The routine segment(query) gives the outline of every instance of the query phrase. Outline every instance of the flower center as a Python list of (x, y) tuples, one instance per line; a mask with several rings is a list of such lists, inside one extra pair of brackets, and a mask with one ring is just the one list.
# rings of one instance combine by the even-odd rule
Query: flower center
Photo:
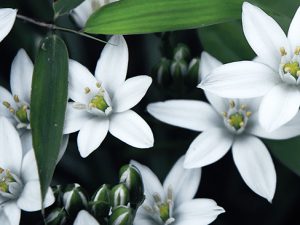
[(300, 70), (299, 63), (297, 62), (290, 62), (285, 64), (284, 63), (283, 70), (286, 74), (287, 73), (291, 74), (295, 79), (299, 79), (298, 78), (300, 75)]
[(170, 212), (169, 214), (170, 210), (169, 205), (168, 203), (163, 203), (159, 205), (159, 209), (160, 217), (164, 223), (165, 222), (170, 218)]
[(104, 112), (105, 112), (105, 111), (109, 106), (105, 100), (104, 96), (99, 94), (100, 95), (96, 95), (91, 99), (90, 103), (90, 107), (93, 107), (98, 109)]
[(224, 123), (227, 128), (232, 132), (238, 134), (244, 131), (246, 125), (250, 116), (251, 116), (251, 112), (247, 110), (247, 106), (243, 104), (237, 105), (234, 101), (230, 101), (229, 105), (229, 109), (227, 112), (223, 112), (224, 119)]
[[(291, 57), (289, 56), (284, 48), (280, 48), (280, 52), (282, 57), (281, 59), (281, 63), (279, 71), (279, 73), (283, 81), (284, 81), (291, 84), (295, 84), (295, 81), (297, 81), (300, 75), (300, 56), (299, 58), (300, 51), (300, 47), (296, 47), (293, 57)], [(295, 79), (291, 79), (291, 77), (293, 78)]]
[(18, 197), (22, 189), (23, 185), (20, 179), (15, 175), (8, 170), (6, 170), (0, 167), (0, 196), (5, 198), (8, 199), (14, 199)]

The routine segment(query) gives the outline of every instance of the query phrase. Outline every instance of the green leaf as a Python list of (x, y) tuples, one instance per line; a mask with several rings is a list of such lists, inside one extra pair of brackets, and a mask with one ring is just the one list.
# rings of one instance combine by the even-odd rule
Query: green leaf
[(167, 31), (176, 30), (196, 28), (224, 22), (239, 18), (241, 14), (241, 0), (232, 0), (230, 1), (220, 0), (154, 0), (120, 0), (122, 1), (107, 5), (96, 12), (90, 17), (84, 30), (89, 33), (100, 34), (136, 34)]
[(32, 83), (31, 104), (31, 125), (33, 136), (33, 145), (37, 161), (38, 169), (41, 185), (42, 196), (44, 197), (50, 184), (54, 171), (59, 152), (61, 141), (67, 100), (68, 80), (68, 54), (67, 49), (63, 41), (57, 35), (50, 35), (42, 40), (36, 59), (35, 64)]
[(56, 18), (67, 13), (71, 10), (75, 8), (83, 2), (85, 0), (59, 0), (53, 3), (53, 7), (55, 14), (54, 18), (55, 17)]
[(300, 175), (300, 137), (296, 137), (291, 139), (282, 141), (264, 140), (272, 154), (281, 161), (281, 162), (298, 175)]

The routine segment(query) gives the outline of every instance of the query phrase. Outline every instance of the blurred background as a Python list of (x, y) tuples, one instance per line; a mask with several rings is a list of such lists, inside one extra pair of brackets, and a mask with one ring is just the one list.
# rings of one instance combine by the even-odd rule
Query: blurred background
[[(100, 148), (85, 159), (80, 157), (76, 144), (77, 133), (72, 134), (66, 153), (56, 169), (52, 185), (60, 184), (79, 183), (91, 195), (102, 183), (116, 183), (118, 179), (118, 170), (123, 165), (134, 159), (150, 167), (162, 181), (178, 158), (185, 153), (193, 139), (197, 136), (197, 132), (182, 129), (159, 122), (148, 114), (145, 109), (148, 103), (170, 99), (193, 99), (206, 101), (202, 90), (196, 88), (198, 81), (197, 72), (188, 70), (189, 65), (193, 58), (199, 58), (201, 53), (204, 49), (223, 62), (228, 62), (244, 59), (251, 59), (255, 56), (244, 38), (240, 21), (234, 21), (195, 30), (188, 30), (154, 34), (126, 36), (130, 54), (129, 63), (128, 77), (145, 74), (153, 76), (153, 83), (144, 99), (133, 110), (137, 112), (145, 119), (152, 129), (155, 137), (155, 144), (153, 148), (144, 150), (136, 149), (127, 145), (110, 135), (105, 139)], [(300, 179), (298, 175), (300, 170), (300, 141), (298, 137), (292, 140), (277, 142), (265, 142), (271, 150), (277, 173), (277, 187), (275, 196), (271, 204), (251, 191), (244, 182), (236, 169), (230, 152), (218, 162), (203, 168), (201, 183), (196, 197), (213, 199), (227, 211), (211, 224), (220, 225), (251, 225), (255, 224), (264, 225), (295, 225), (300, 224), (299, 212), (300, 198)], [(0, 85), (9, 89), (10, 69), (11, 63), (19, 48), (24, 48), (34, 61), (40, 41), (49, 30), (17, 20), (12, 32), (0, 45)], [(94, 72), (97, 61), (104, 45), (94, 41), (77, 35), (58, 32), (67, 44), (70, 58), (78, 61)], [(50, 22), (52, 17), (49, 2), (44, 0), (0, 0), (0, 7), (13, 7), (19, 9), (18, 13), (43, 21)], [(272, 9), (277, 8), (280, 14), (274, 14), (276, 19), (282, 26), (286, 30), (300, 2), (295, 0), (283, 1), (270, 1)], [(40, 213), (22, 213), (21, 225), (38, 224), (41, 219)], [(78, 29), (70, 17), (66, 15), (55, 22), (61, 26)], [(180, 63), (173, 58), (178, 48), (184, 49), (187, 53)], [(176, 71), (171, 71), (169, 66), (173, 63), (178, 63)], [(105, 35), (96, 37), (106, 40)], [(163, 69), (163, 73), (157, 71)]]

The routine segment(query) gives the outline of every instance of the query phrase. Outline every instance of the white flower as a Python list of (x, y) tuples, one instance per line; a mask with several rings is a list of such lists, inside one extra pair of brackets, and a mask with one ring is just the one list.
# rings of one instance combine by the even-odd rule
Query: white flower
[(80, 153), (82, 157), (86, 157), (92, 152), (99, 147), (106, 136), (108, 131), (113, 135), (124, 142), (134, 147), (141, 148), (148, 148), (153, 146), (153, 135), (149, 126), (140, 116), (130, 109), (138, 103), (145, 94), (151, 83), (152, 79), (148, 76), (138, 76), (125, 80), (127, 71), (128, 61), (128, 49), (125, 40), (122, 36), (113, 36), (109, 41), (110, 44), (106, 44), (98, 61), (94, 77), (84, 66), (73, 60), (70, 60), (69, 67), (69, 96), (74, 102), (68, 104), (67, 109), (64, 133), (71, 133), (79, 130), (77, 142)]
[[(40, 187), (37, 166), (33, 150), (31, 150), (23, 157), (21, 142), (18, 133), (9, 121), (4, 117), (0, 117), (0, 196), (0, 217), (1, 225), (18, 225), (20, 221), (21, 210), (28, 211), (34, 211), (41, 210), (42, 206)], [(51, 189), (49, 189), (44, 202), (44, 207), (50, 206), (55, 200)]]
[(98, 221), (90, 214), (85, 210), (81, 210), (78, 214), (73, 224), (74, 225), (99, 225)]
[(106, 5), (120, 0), (85, 0), (78, 6), (73, 10), (71, 14), (75, 21), (78, 25), (80, 27), (84, 27), (84, 26), (88, 19), (95, 11)]
[[(172, 100), (150, 104), (147, 108), (149, 113), (161, 121), (177, 126), (196, 131), (203, 131), (191, 144), (186, 155), (185, 162), (185, 167), (188, 168), (202, 167), (215, 162), (224, 156), (228, 151), (232, 147), (234, 161), (242, 177), (248, 186), (256, 193), (271, 201), (274, 195), (276, 184), (276, 175), (273, 163), (270, 155), (265, 145), (256, 136), (272, 139), (285, 139), (300, 135), (300, 115), (287, 124), (273, 132), (269, 133), (263, 129), (258, 121), (257, 111), (259, 99), (241, 100), (232, 100), (218, 97), (206, 91), (207, 98), (211, 105), (201, 101), (191, 100)], [(207, 53), (202, 53), (200, 68), (203, 80), (211, 70), (221, 65), (221, 63)]]
[(6, 37), (11, 30), (14, 24), (16, 18), (17, 12), (17, 10), (9, 8), (1, 8), (0, 11), (0, 42)]
[[(32, 147), (32, 134), (30, 124), (30, 107), (31, 87), (33, 72), (33, 64), (26, 52), (22, 49), (20, 49), (17, 54), (13, 61), (11, 68), (10, 81), (12, 94), (4, 88), (0, 86), (0, 116), (5, 116), (17, 129), (20, 135), (24, 153), (25, 155)], [(62, 140), (62, 142), (59, 159), (61, 158), (66, 149), (68, 141), (68, 135), (65, 135)]]
[(218, 215), (225, 212), (225, 211), (222, 207), (218, 206), (214, 200), (201, 198), (193, 199), (198, 189), (201, 175), (201, 169), (184, 169), (183, 166), (184, 157), (181, 157), (175, 164), (167, 176), (162, 186), (154, 173), (146, 166), (142, 165), (135, 161), (130, 162), (139, 169), (141, 173), (143, 181), (145, 194), (145, 200), (141, 207), (138, 210), (134, 221), (134, 225), (166, 225), (170, 224), (175, 225), (198, 224), (205, 225), (210, 223), (215, 220)]
[(259, 111), (259, 120), (263, 127), (269, 131), (272, 131), (287, 123), (296, 115), (299, 110), (300, 100), (300, 78), (299, 80), (300, 72), (300, 9), (298, 9), (291, 23), (287, 37), (276, 22), (259, 8), (248, 3), (243, 3), (243, 9), (242, 18), (244, 33), (251, 47), (256, 53), (258, 57), (258, 62), (246, 61), (230, 63), (214, 70), (200, 85), (200, 87), (223, 97), (236, 98), (246, 98), (264, 96), (261, 103)]

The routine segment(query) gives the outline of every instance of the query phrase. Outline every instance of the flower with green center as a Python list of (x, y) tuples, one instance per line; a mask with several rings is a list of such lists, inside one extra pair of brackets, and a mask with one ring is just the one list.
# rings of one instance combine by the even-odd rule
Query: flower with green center
[[(27, 54), (23, 49), (20, 49), (15, 57), (11, 66), (10, 83), (12, 93), (0, 86), (0, 116), (6, 117), (17, 129), (21, 137), (22, 144), (25, 155), (32, 147), (32, 136), (30, 124), (30, 119), (31, 87), (33, 72), (33, 64), (31, 60)], [(64, 135), (61, 146), (59, 160), (62, 156), (66, 149), (68, 141), (68, 135)]]
[[(166, 123), (196, 131), (202, 132), (190, 145), (186, 154), (184, 165), (187, 168), (193, 168), (202, 167), (213, 163), (221, 159), (231, 148), (234, 161), (242, 177), (248, 186), (256, 193), (271, 202), (275, 192), (276, 184), (276, 173), (272, 159), (266, 147), (258, 137), (273, 139), (286, 139), (300, 135), (300, 114), (296, 117), (292, 121), (273, 132), (267, 132), (260, 124), (258, 120), (258, 110), (261, 99), (235, 99), (233, 100), (219, 97), (207, 91), (205, 93), (210, 104), (201, 101), (191, 100), (172, 100), (150, 104), (147, 108), (148, 112), (156, 118)], [(208, 54), (203, 52), (200, 63), (200, 72), (202, 80), (207, 78), (212, 70), (223, 64)], [(251, 172), (255, 169), (255, 173)]]
[[(0, 149), (0, 206), (1, 224), (14, 225), (19, 225), (21, 214), (21, 210), (27, 211), (29, 212), (41, 210), (42, 203), (39, 178), (38, 173), (37, 166), (33, 149), (29, 151), (23, 156), (21, 141), (18, 133), (11, 123), (4, 117), (0, 117), (0, 146), (2, 146)], [(44, 207), (50, 206), (55, 200), (51, 189), (49, 189), (44, 200)]]
[(109, 131), (113, 135), (124, 142), (136, 148), (149, 148), (153, 146), (154, 138), (151, 130), (147, 123), (137, 114), (131, 110), (144, 96), (153, 80), (148, 76), (143, 75), (130, 78), (125, 81), (126, 77), (128, 62), (128, 48), (125, 40), (122, 36), (116, 35), (111, 38), (104, 48), (98, 61), (94, 77), (84, 66), (73, 60), (69, 61), (69, 98), (75, 102), (69, 102), (67, 108), (64, 129), (64, 133), (67, 134), (79, 131), (77, 141), (79, 151), (82, 157), (86, 157), (100, 146)]
[(243, 61), (226, 64), (214, 70), (203, 80), (199, 86), (205, 90), (225, 98), (244, 98), (263, 97), (259, 109), (259, 120), (262, 126), (267, 130), (271, 132), (294, 119), (299, 110), (300, 102), (300, 54), (300, 6), (298, 9), (291, 22), (287, 36), (276, 21), (259, 8), (249, 3), (245, 2), (243, 5), (242, 20), (244, 33), (248, 42), (258, 57), (253, 61)]
[(223, 208), (217, 205), (215, 201), (210, 199), (193, 199), (193, 198), (197, 191), (199, 185), (201, 174), (201, 169), (184, 169), (183, 167), (184, 157), (181, 157), (175, 164), (167, 176), (163, 184), (162, 185), (154, 173), (147, 167), (135, 161), (131, 161), (131, 164), (137, 167), (141, 173), (144, 185), (145, 200), (142, 205), (138, 209), (133, 225), (149, 224), (154, 225), (170, 225), (201, 224), (205, 225), (210, 223), (216, 219), (218, 215), (225, 212)]

